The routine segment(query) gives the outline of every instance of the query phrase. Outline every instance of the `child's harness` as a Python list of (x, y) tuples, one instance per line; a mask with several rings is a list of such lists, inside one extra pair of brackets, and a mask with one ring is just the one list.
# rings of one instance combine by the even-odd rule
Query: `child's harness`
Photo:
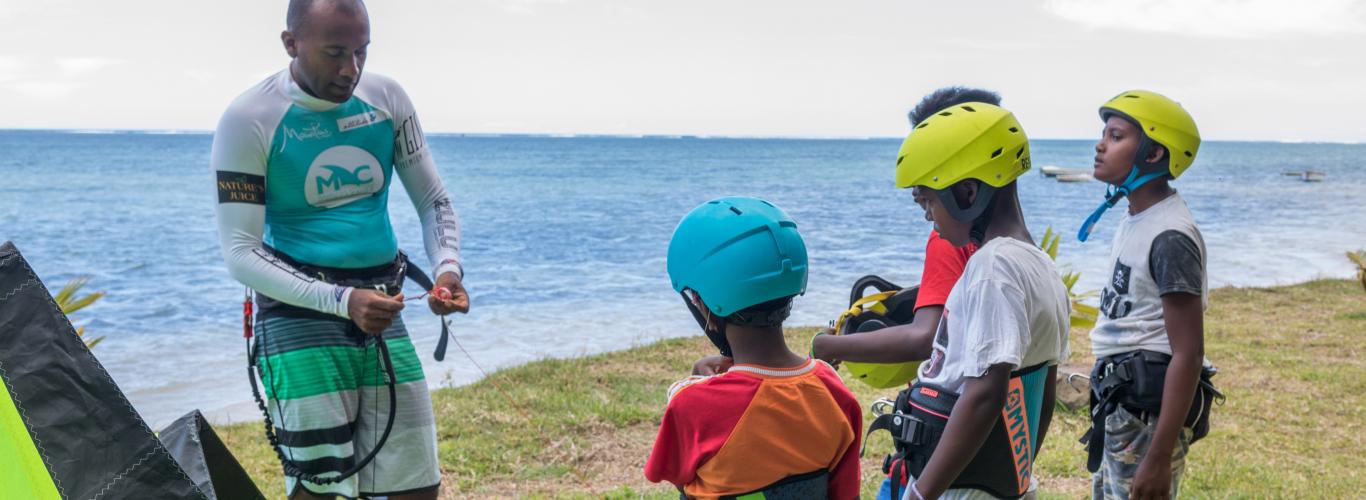
[[(960, 475), (951, 484), (951, 488), (969, 488), (981, 490), (1001, 498), (1018, 498), (1026, 493), (1032, 479), (1032, 464), (1037, 448), (1037, 431), (1044, 386), (1047, 382), (1047, 362), (1011, 372), (1006, 402), (987, 439)], [(891, 413), (879, 415), (869, 427), (868, 434), (886, 428), (891, 434), (896, 451), (885, 459), (883, 469), (891, 478), (893, 498), (898, 498), (909, 477), (920, 476), (938, 445), (959, 395), (944, 389), (918, 381), (898, 394)]]
[[(1171, 355), (1153, 351), (1137, 350), (1098, 359), (1090, 375), (1091, 386), (1090, 399), (1092, 426), (1079, 441), (1088, 447), (1088, 470), (1095, 473), (1099, 468), (1103, 449), (1106, 417), (1121, 406), (1143, 419), (1157, 415), (1161, 407), (1166, 372), (1171, 361)], [(1226, 397), (1212, 385), (1211, 378), (1218, 372), (1212, 367), (1203, 367), (1194, 398), (1184, 424), (1193, 429), (1192, 443), (1206, 436), (1209, 431), (1209, 418), (1213, 401), (1222, 405)]]

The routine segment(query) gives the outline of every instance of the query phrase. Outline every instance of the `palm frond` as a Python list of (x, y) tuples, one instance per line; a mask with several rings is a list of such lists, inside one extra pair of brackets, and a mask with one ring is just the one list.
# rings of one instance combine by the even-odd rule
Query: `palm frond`
[[(74, 294), (88, 282), (89, 278), (85, 276), (80, 276), (69, 281), (54, 297), (54, 301), (64, 308), (64, 305), (69, 302)], [(62, 312), (66, 313), (65, 308)]]
[[(78, 291), (88, 283), (90, 277), (82, 276), (71, 280), (54, 296), (54, 300), (64, 314), (69, 315), (86, 307), (105, 296), (105, 292), (101, 291), (88, 294), (77, 298)], [(85, 341), (87, 348), (93, 348), (105, 338), (102, 336), (89, 341)], [(76, 335), (84, 340), (85, 326), (81, 326), (76, 329)]]
[(70, 314), (80, 310), (88, 306), (105, 295), (105, 292), (101, 291), (86, 295), (78, 299), (73, 300), (61, 306), (64, 314)]
[[(1081, 301), (1100, 294), (1098, 290), (1092, 290), (1078, 293), (1073, 290), (1082, 273), (1075, 271), (1067, 271), (1060, 276), (1065, 287), (1071, 304), (1070, 323), (1073, 327), (1091, 328), (1096, 323), (1099, 311), (1096, 307), (1085, 304)], [(1061, 239), (1061, 234), (1053, 231), (1050, 225), (1046, 230), (1040, 244), (1040, 249), (1047, 253), (1056, 263), (1058, 250)], [(1366, 281), (1363, 282), (1366, 287)]]

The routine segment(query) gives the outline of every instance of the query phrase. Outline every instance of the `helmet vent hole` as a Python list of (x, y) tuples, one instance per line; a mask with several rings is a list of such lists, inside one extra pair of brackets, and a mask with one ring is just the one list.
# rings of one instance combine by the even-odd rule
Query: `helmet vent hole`
[(1155, 131), (1156, 131), (1156, 127), (1150, 127), (1149, 130), (1150, 132)]
[(944, 111), (937, 114), (940, 116), (950, 116), (953, 114), (952, 113), (948, 111)]
[(1008, 130), (1012, 133), (1018, 133), (1019, 131), (1017, 127), (1010, 127)]
[(738, 215), (743, 215), (741, 209), (740, 211), (737, 207), (731, 206), (728, 208), (733, 212)]
[(903, 155), (899, 157), (896, 163), (898, 166), (904, 161), (905, 157), (905, 155)]
[(974, 110), (972, 107), (964, 105), (965, 106), (961, 106), (961, 109), (963, 109), (969, 112), (975, 112), (975, 108)]
[(1021, 157), (1023, 153), (1023, 147), (1018, 150), (1017, 151), (1015, 155), (1016, 159), (1022, 158)]
[(1001, 155), (1003, 148), (998, 148), (991, 154), (991, 158), (995, 158)]
[(926, 127), (928, 124), (928, 122), (923, 122), (914, 128), (919, 129)]
[(1139, 99), (1140, 97), (1136, 95), (1130, 94), (1128, 94), (1123, 97), (1127, 98), (1134, 99)]
[(1184, 155), (1189, 158), (1193, 157), (1193, 156), (1192, 152), (1188, 151), (1184, 151)]

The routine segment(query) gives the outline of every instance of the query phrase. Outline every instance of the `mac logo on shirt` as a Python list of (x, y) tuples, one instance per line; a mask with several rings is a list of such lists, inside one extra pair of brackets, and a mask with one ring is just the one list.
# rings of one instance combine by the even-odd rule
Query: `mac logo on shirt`
[(340, 206), (379, 192), (384, 187), (384, 180), (379, 161), (371, 154), (363, 149), (348, 145), (339, 145), (326, 149), (314, 159), (306, 175), (303, 188), (306, 200), (311, 206), (329, 208)]

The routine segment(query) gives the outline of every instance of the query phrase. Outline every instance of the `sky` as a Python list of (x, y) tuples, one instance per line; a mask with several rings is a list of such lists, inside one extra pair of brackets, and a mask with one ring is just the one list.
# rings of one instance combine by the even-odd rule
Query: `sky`
[[(1099, 134), (1098, 105), (1132, 87), (1159, 91), (1179, 101), (1193, 114), (1206, 140), (1366, 142), (1366, 2), (1347, 0), (1048, 0), (957, 2), (894, 0), (458, 0), (371, 0), (372, 43), (366, 70), (395, 77), (412, 96), (427, 132), (826, 137), (899, 137), (909, 132), (904, 113), (924, 94), (943, 85), (960, 84), (997, 89), (1033, 138), (1090, 138)], [(0, 128), (212, 130), (225, 106), (240, 92), (289, 64), (279, 40), (287, 1), (0, 0)]]

